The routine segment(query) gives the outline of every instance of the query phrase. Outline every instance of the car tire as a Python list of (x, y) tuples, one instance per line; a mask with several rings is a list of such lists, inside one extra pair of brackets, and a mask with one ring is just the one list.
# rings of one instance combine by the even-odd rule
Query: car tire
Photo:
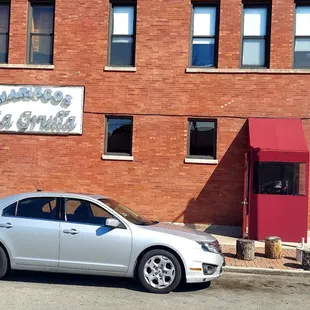
[(168, 251), (159, 249), (158, 250), (154, 249), (144, 254), (138, 266), (138, 278), (143, 287), (147, 289), (151, 293), (163, 294), (168, 293), (176, 288), (179, 284), (182, 277), (182, 271), (181, 266), (177, 258), (173, 254)]
[(0, 279), (2, 279), (9, 273), (10, 269), (9, 260), (6, 253), (2, 247), (0, 245)]

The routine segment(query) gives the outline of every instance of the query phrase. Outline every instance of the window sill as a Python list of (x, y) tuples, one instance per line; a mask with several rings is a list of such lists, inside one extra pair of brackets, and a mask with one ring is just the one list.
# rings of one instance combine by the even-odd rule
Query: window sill
[(56, 67), (53, 65), (44, 65), (26, 64), (0, 64), (0, 68), (13, 69), (33, 69), (48, 70), (52, 70)]
[(136, 67), (120, 67), (110, 66), (106, 66), (105, 68), (104, 66), (104, 71), (112, 71), (127, 72), (136, 72)]
[(109, 155), (104, 154), (101, 158), (104, 160), (108, 160), (123, 161), (133, 161), (134, 159), (134, 157), (133, 156), (119, 155)]
[(195, 158), (185, 158), (184, 162), (186, 163), (201, 164), (209, 164), (216, 165), (218, 164), (218, 160), (216, 159), (211, 159)]
[(233, 69), (211, 68), (186, 68), (186, 73), (204, 73), (215, 74), (213, 73), (222, 74), (309, 74), (310, 76), (310, 69), (252, 69)]

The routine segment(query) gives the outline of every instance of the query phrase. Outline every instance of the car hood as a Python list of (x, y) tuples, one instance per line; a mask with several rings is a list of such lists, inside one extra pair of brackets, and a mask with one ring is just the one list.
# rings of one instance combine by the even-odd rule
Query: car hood
[(150, 226), (146, 226), (143, 228), (148, 228), (146, 229), (156, 231), (158, 232), (165, 233), (185, 238), (196, 241), (207, 241), (211, 242), (216, 240), (213, 236), (207, 233), (193, 229), (178, 225), (174, 224), (159, 223)]

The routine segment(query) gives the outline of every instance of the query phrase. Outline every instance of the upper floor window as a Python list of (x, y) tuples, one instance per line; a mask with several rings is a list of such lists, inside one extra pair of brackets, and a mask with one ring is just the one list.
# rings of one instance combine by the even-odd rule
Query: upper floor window
[(53, 2), (43, 1), (45, 2), (30, 2), (29, 11), (28, 38), (28, 63), (35, 64), (52, 64), (53, 62), (54, 29), (54, 9), (55, 7)]
[(8, 61), (8, 51), (9, 31), (9, 24), (10, 6), (8, 2), (0, 2), (0, 63), (7, 63)]
[(188, 152), (188, 157), (193, 157), (211, 159), (216, 159), (216, 152), (217, 130), (217, 124), (215, 120), (193, 119), (189, 119), (189, 129), (188, 136), (189, 134)]
[(294, 59), (294, 67), (310, 67), (310, 5), (307, 6), (303, 5), (296, 5), (295, 28), (295, 36)]
[(190, 65), (198, 67), (217, 67), (217, 57), (218, 35), (218, 24), (219, 20), (218, 15), (218, 6), (193, 5), (192, 22), (191, 54)]
[(257, 6), (245, 5), (243, 11), (243, 25), (242, 48), (242, 55), (241, 66), (246, 67), (269, 67), (269, 52), (270, 46), (269, 42), (270, 26), (270, 17), (269, 6), (265, 5)]
[(132, 141), (133, 119), (130, 117), (115, 117), (111, 116), (106, 118), (106, 123), (105, 146), (105, 154), (118, 155), (127, 155), (132, 156)]
[(112, 4), (111, 15), (110, 27), (109, 64), (111, 66), (135, 66), (135, 24), (136, 6), (128, 4), (124, 5), (116, 4)]

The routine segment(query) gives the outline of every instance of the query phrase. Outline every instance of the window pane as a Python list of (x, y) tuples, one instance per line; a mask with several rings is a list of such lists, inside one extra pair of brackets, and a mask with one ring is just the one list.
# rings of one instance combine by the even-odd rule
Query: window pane
[(190, 146), (189, 155), (200, 156), (205, 156), (209, 158), (214, 158), (216, 141), (215, 140), (215, 123), (207, 121), (189, 121), (190, 131)]
[(53, 26), (54, 6), (52, 5), (32, 5), (32, 11), (31, 32), (36, 33), (45, 33), (52, 34), (53, 32)]
[(110, 118), (107, 122), (108, 129), (107, 144), (107, 153), (119, 153), (131, 155), (132, 135), (132, 119), (124, 119), (122, 118), (118, 119), (114, 118)]
[(300, 36), (309, 35), (310, 35), (310, 6), (300, 6), (296, 8), (296, 35)]
[(267, 9), (268, 8), (245, 8), (244, 11), (244, 35), (247, 36), (265, 36), (266, 34)]
[(5, 34), (1, 35), (0, 33), (0, 63), (6, 63), (8, 58), (8, 35)]
[(210, 67), (215, 66), (214, 61), (215, 39), (194, 38), (193, 40), (192, 49), (192, 65), (195, 66), (203, 66)]
[(43, 197), (41, 198), (32, 198), (19, 201), (17, 211), (17, 217), (31, 218), (35, 219), (52, 220), (57, 220), (58, 218), (58, 211), (57, 213), (58, 208), (56, 208), (48, 210), (47, 211), (45, 207), (47, 203), (52, 205), (57, 203), (55, 198), (47, 198)]
[(304, 67), (309, 67), (310, 65), (310, 39), (296, 38), (295, 43), (295, 47), (294, 64), (295, 66)]
[(116, 35), (133, 35), (134, 27), (133, 25), (134, 21), (134, 7), (120, 6), (118, 7), (113, 7), (113, 34)]
[(53, 41), (53, 37), (49, 35), (31, 35), (31, 53), (30, 57), (31, 63), (40, 64), (51, 64), (53, 60), (52, 57)]
[(4, 209), (2, 213), (2, 216), (15, 216), (16, 205), (18, 204), (14, 203)]
[(299, 167), (299, 172), (298, 176), (299, 178), (298, 182), (299, 182), (298, 194), (301, 195), (306, 195), (306, 182), (307, 178), (306, 173), (306, 163), (300, 163), (299, 166), (295, 165), (295, 169), (298, 169)]
[(254, 180), (253, 185), (254, 193), (259, 194), (287, 195), (303, 195), (305, 191), (305, 183), (306, 179), (305, 168), (305, 164), (301, 163), (290, 163), (268, 162), (255, 162), (254, 165)]
[(66, 216), (67, 222), (72, 222), (84, 224), (93, 224), (103, 226), (105, 223), (106, 218), (114, 217), (108, 213), (108, 212), (100, 207), (89, 202), (84, 200), (70, 199), (66, 199), (65, 205), (66, 209)]
[(112, 39), (110, 64), (112, 65), (125, 66), (133, 66), (134, 64), (134, 42), (132, 37), (119, 36), (117, 37), (113, 37)]
[(193, 35), (196, 36), (215, 36), (216, 14), (216, 8), (214, 7), (194, 7), (194, 16)]
[(53, 200), (48, 202), (42, 207), (42, 211), (46, 213), (55, 212), (55, 210), (54, 210), (57, 206), (57, 201), (55, 200)]
[(0, 33), (8, 33), (9, 23), (9, 5), (0, 3)]
[(265, 40), (263, 39), (258, 39), (254, 40), (250, 39), (245, 39), (243, 43), (243, 54), (242, 65), (264, 66), (265, 66)]

